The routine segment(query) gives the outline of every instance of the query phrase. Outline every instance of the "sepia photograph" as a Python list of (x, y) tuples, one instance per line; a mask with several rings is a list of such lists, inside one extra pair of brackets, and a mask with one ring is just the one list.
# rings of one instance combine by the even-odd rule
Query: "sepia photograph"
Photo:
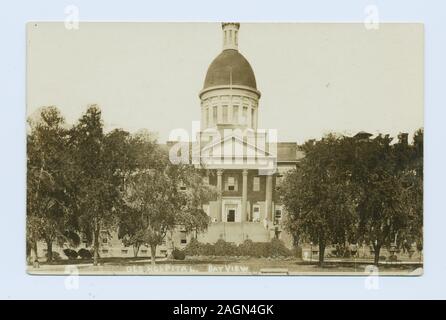
[(422, 23), (347, 23), (185, 22), (84, 22), (78, 23), (33, 21), (26, 24), (26, 233), (26, 272), (31, 275), (158, 275), (329, 276), (348, 275), (423, 276), (424, 27)]

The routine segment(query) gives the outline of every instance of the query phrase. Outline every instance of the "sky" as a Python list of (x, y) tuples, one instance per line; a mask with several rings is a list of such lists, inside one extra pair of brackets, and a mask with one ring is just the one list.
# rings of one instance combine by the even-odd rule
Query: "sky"
[[(303, 143), (309, 139), (318, 139), (330, 132), (351, 135), (361, 131), (396, 135), (400, 132), (412, 133), (423, 125), (424, 30), (422, 24), (380, 24), (378, 29), (368, 29), (362, 24), (270, 23), (242, 23), (239, 32), (239, 50), (249, 61), (255, 73), (258, 89), (262, 94), (259, 104), (259, 128), (277, 129), (279, 141)], [(90, 104), (97, 104), (101, 107), (106, 131), (119, 127), (132, 132), (142, 129), (157, 132), (159, 142), (166, 142), (172, 129), (183, 128), (192, 133), (192, 121), (200, 121), (200, 102), (198, 94), (202, 88), (208, 66), (222, 50), (222, 36), (221, 25), (217, 23), (96, 23), (80, 22), (78, 30), (66, 29), (63, 22), (27, 23), (27, 115), (34, 116), (42, 106), (57, 105), (69, 124), (74, 124)]]

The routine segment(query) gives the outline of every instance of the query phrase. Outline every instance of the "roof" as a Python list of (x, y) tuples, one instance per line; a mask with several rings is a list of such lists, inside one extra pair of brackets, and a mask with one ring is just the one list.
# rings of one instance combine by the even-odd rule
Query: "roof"
[[(296, 142), (277, 142), (277, 162), (285, 163), (290, 162), (295, 162), (301, 160), (304, 156), (304, 152), (300, 151)], [(179, 141), (169, 141), (165, 144), (160, 144), (161, 147), (167, 151), (175, 144)], [(192, 142), (185, 142), (189, 144), (189, 152), (192, 152), (193, 145)]]
[(278, 142), (277, 145), (277, 162), (294, 162), (304, 157), (303, 152), (299, 151), (297, 143), (293, 142)]
[(250, 87), (254, 89), (257, 89), (255, 76), (252, 67), (243, 55), (236, 50), (232, 49), (228, 49), (223, 51), (213, 60), (208, 69), (204, 84), (203, 89), (216, 86), (229, 85), (237, 85)]

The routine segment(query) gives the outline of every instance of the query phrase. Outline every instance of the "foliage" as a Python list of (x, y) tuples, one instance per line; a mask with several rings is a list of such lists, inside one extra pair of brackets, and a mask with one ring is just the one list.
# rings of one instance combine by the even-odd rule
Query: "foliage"
[(319, 263), (323, 263), (325, 246), (334, 242), (344, 242), (354, 238), (356, 229), (355, 200), (355, 192), (348, 180), (348, 173), (338, 164), (343, 162), (345, 157), (342, 146), (342, 139), (331, 134), (318, 141), (310, 140), (301, 147), (305, 154), (305, 158), (301, 161), (296, 169), (287, 174), (281, 188), (281, 196), (288, 212), (286, 227), (292, 235), (303, 237), (319, 245)]
[[(393, 243), (400, 245), (405, 240), (413, 241), (422, 238), (422, 153), (416, 153), (419, 146), (415, 145), (409, 145), (401, 141), (392, 145), (392, 138), (387, 135), (379, 135), (375, 138), (363, 141), (356, 141), (352, 150), (352, 161), (349, 165), (351, 172), (351, 182), (359, 192), (357, 210), (359, 218), (359, 241), (365, 240), (373, 245), (375, 254), (375, 265), (379, 262), (380, 249)], [(420, 139), (422, 144), (422, 130), (415, 134), (415, 139)]]
[(45, 107), (40, 110), (36, 119), (28, 118), (29, 130), (27, 137), (27, 240), (33, 248), (35, 259), (37, 259), (37, 241), (41, 240), (46, 242), (48, 251), (47, 260), (52, 261), (52, 245), (55, 240), (61, 245), (70, 239), (70, 231), (76, 230), (76, 225), (73, 221), (73, 213), (71, 209), (70, 188), (70, 169), (71, 161), (68, 143), (68, 132), (65, 127), (65, 122), (58, 109), (54, 107)]
[(283, 242), (277, 239), (272, 239), (271, 242), (254, 242), (249, 239), (238, 245), (220, 239), (214, 244), (205, 243), (207, 244), (199, 243), (197, 239), (192, 239), (184, 250), (184, 253), (189, 256), (236, 256), (259, 257), (287, 257), (292, 255), (292, 251), (287, 248), (283, 243)]
[(126, 164), (126, 157), (120, 158), (122, 154), (122, 145), (119, 141), (126, 138), (127, 134), (119, 130), (113, 131), (105, 136), (103, 132), (103, 125), (101, 117), (101, 111), (97, 105), (91, 105), (70, 132), (70, 143), (73, 150), (74, 165), (77, 175), (76, 179), (77, 185), (76, 199), (80, 228), (83, 233), (89, 236), (93, 243), (94, 255), (94, 265), (98, 262), (100, 245), (99, 238), (101, 230), (109, 230), (116, 222), (116, 214), (121, 206), (120, 190), (123, 180), (123, 170)]
[(68, 259), (72, 260), (77, 259), (78, 255), (78, 252), (72, 249), (71, 249), (68, 248), (63, 250), (64, 254), (66, 255)]
[(178, 260), (183, 260), (185, 259), (185, 255), (184, 251), (180, 250), (175, 248), (172, 252), (172, 255), (173, 259)]
[(238, 249), (236, 245), (232, 243), (224, 241), (223, 239), (220, 239), (213, 245), (214, 255), (219, 256), (237, 256), (239, 252), (238, 253)]
[[(61, 259), (61, 258), (59, 253), (55, 251), (52, 251), (51, 256), (52, 256), (52, 260), (55, 261), (57, 261)], [(48, 256), (48, 251), (46, 254), (47, 259), (49, 255)]]
[[(127, 163), (123, 172), (124, 179), (123, 188), (121, 194), (125, 196), (125, 191), (128, 186), (126, 183), (131, 182), (131, 178), (136, 172), (148, 170), (156, 167), (160, 151), (156, 144), (156, 142), (148, 132), (140, 132), (126, 140), (125, 148), (126, 150)], [(123, 202), (121, 209), (118, 214), (118, 236), (123, 242), (124, 246), (133, 246), (135, 258), (137, 256), (140, 246), (144, 244), (144, 231), (141, 227), (141, 222), (142, 216), (137, 213), (132, 207)]]
[[(173, 165), (167, 157), (167, 153), (159, 152), (157, 161), (147, 169), (136, 171), (128, 178), (124, 192), (124, 201), (127, 208), (128, 215), (123, 225), (128, 241), (148, 244), (151, 249), (153, 264), (155, 260), (156, 247), (162, 243), (168, 231), (172, 231), (180, 225), (188, 232), (205, 230), (209, 222), (209, 218), (203, 210), (202, 205), (214, 196), (213, 189), (204, 183), (198, 170), (192, 166), (184, 165)], [(185, 186), (187, 190), (181, 190), (179, 186)]]
[(77, 253), (78, 253), (79, 258), (84, 259), (91, 259), (93, 256), (90, 250), (84, 248), (80, 248), (82, 249), (79, 249)]
[(309, 141), (301, 147), (306, 156), (299, 164), (297, 169), (287, 174), (284, 183), (285, 187), (281, 188), (281, 196), (289, 213), (286, 222), (286, 227), (297, 239), (311, 241), (319, 244), (319, 262), (323, 262), (325, 245), (337, 244), (339, 249), (336, 253), (345, 256), (344, 249), (348, 243), (358, 243), (364, 241), (372, 245), (375, 253), (375, 264), (379, 261), (381, 247), (388, 246), (392, 243), (400, 247), (409, 243), (422, 242), (423, 146), (423, 132), (421, 128), (414, 134), (414, 142), (410, 145), (405, 142), (404, 135), (400, 135), (400, 142), (392, 144), (392, 138), (387, 135), (379, 135), (372, 139), (360, 137), (338, 137), (330, 134), (319, 141)]

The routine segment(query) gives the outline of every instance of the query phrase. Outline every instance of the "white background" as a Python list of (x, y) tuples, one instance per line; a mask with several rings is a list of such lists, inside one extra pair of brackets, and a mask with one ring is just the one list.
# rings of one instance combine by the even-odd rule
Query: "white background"
[[(444, 98), (446, 45), (444, 33), (446, 29), (446, 7), (444, 1), (375, 0), (303, 1), (196, 1), (94, 1), (23, 1), (17, 0), (2, 4), (0, 12), (0, 58), (1, 130), (0, 231), (0, 298), (44, 298), (63, 299), (80, 298), (103, 299), (107, 298), (180, 299), (254, 299), (369, 298), (373, 299), (436, 298), (446, 298), (446, 249), (446, 212), (444, 204), (445, 187), (444, 150), (446, 135), (443, 124), (446, 118)], [(381, 22), (423, 22), (425, 26), (425, 230), (425, 269), (423, 277), (391, 277), (379, 278), (379, 290), (367, 289), (365, 277), (189, 277), (127, 276), (123, 277), (103, 276), (80, 277), (78, 289), (68, 290), (65, 285), (66, 277), (29, 276), (25, 272), (25, 63), (25, 22), (30, 21), (63, 21), (66, 17), (64, 11), (68, 4), (78, 6), (81, 21), (238, 21), (329, 22), (363, 22), (367, 15), (365, 10), (368, 5), (376, 5)]]

